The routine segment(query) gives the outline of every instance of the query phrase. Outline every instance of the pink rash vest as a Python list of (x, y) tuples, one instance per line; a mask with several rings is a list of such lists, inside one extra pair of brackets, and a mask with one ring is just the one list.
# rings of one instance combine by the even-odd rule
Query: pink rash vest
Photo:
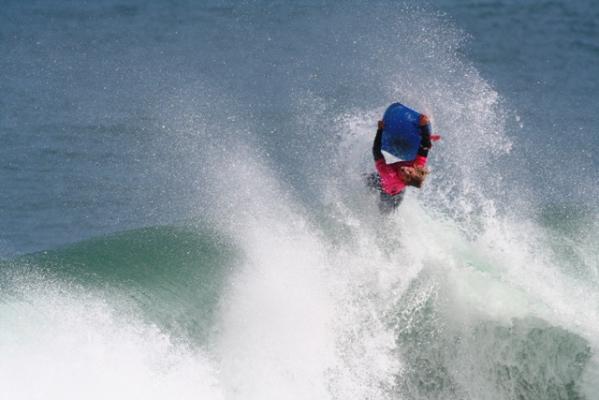
[(402, 167), (420, 166), (423, 167), (426, 165), (427, 158), (423, 156), (419, 155), (413, 160), (409, 161), (403, 161), (391, 164), (386, 164), (384, 158), (381, 158), (375, 161), (375, 166), (381, 178), (381, 186), (384, 192), (390, 195), (394, 195), (399, 193), (406, 188), (406, 184), (403, 179), (403, 175), (400, 169)]

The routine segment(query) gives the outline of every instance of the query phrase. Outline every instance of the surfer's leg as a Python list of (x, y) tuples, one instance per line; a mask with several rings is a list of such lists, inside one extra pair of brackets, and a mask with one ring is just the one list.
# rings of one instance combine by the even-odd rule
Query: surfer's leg
[(401, 192), (395, 195), (390, 195), (382, 191), (380, 193), (379, 209), (382, 214), (388, 214), (395, 210), (401, 203), (404, 195), (404, 191)]
[(393, 196), (391, 196), (381, 191), (380, 193), (379, 210), (382, 214), (388, 214), (392, 212), (395, 208), (392, 199)]
[(393, 207), (396, 208), (400, 205), (403, 200), (405, 192), (405, 190), (402, 190), (402, 191), (392, 197), (393, 201)]

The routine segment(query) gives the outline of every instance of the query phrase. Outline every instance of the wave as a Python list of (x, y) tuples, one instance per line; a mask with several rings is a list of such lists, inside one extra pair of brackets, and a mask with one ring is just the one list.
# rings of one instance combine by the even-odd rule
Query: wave
[[(539, 275), (536, 289), (512, 279), (508, 264), (522, 255), (517, 245), (499, 260), (492, 253), (503, 250), (463, 236), (456, 226), (435, 219), (410, 197), (390, 221), (341, 218), (334, 212), (316, 222), (306, 220), (291, 204), (264, 210), (235, 223), (231, 231), (205, 230), (197, 224), (145, 228), (92, 239), (59, 249), (26, 255), (2, 264), (0, 271), (2, 333), (0, 343), (6, 351), (0, 369), (12, 383), (12, 398), (26, 398), (34, 393), (27, 383), (30, 368), (45, 377), (38, 384), (52, 397), (73, 398), (94, 389), (93, 398), (107, 395), (123, 397), (135, 382), (147, 398), (158, 398), (177, 387), (183, 399), (201, 395), (209, 399), (270, 396), (331, 398), (484, 399), (583, 399), (594, 372), (594, 318), (582, 326), (570, 316), (571, 306), (562, 305), (565, 287), (544, 298), (544, 277)], [(61, 377), (69, 374), (79, 377), (76, 385), (66, 383)], [(121, 374), (133, 379), (123, 383)], [(407, 231), (404, 226), (420, 226)]]
[(216, 232), (183, 226), (157, 226), (103, 236), (53, 250), (29, 254), (1, 264), (2, 277), (0, 284), (4, 301), (20, 296), (19, 291), (28, 290), (30, 280), (43, 287), (43, 282), (60, 282), (68, 287), (89, 291), (104, 298), (122, 312), (139, 312), (147, 321), (183, 339), (197, 341), (205, 340), (222, 287), (234, 260), (237, 256), (234, 247), (221, 235)]
[[(591, 399), (599, 386), (598, 337), (597, 214), (593, 206), (584, 211), (539, 209), (537, 201), (514, 176), (527, 168), (509, 158), (515, 141), (509, 134), (507, 103), (458, 52), (464, 36), (443, 19), (412, 6), (393, 8), (385, 2), (345, 11), (339, 7), (287, 8), (266, 17), (250, 4), (222, 14), (230, 35), (219, 39), (227, 51), (220, 64), (209, 65), (232, 79), (226, 83), (180, 82), (175, 74), (161, 83), (149, 112), (153, 119), (133, 140), (145, 144), (132, 150), (123, 144), (123, 163), (112, 167), (115, 175), (135, 164), (147, 181), (128, 176), (143, 195), (134, 200), (126, 184), (103, 192), (120, 206), (134, 203), (167, 220), (199, 218), (196, 222), (126, 231), (16, 258), (0, 263), (0, 385), (10, 398), (68, 398), (345, 399)], [(399, 210), (387, 219), (379, 216), (375, 196), (366, 190), (360, 176), (373, 167), (369, 152), (374, 124), (386, 104), (399, 99), (428, 113), (446, 138), (431, 151), (432, 178), (421, 193), (409, 192)], [(273, 80), (288, 85), (274, 97), (269, 86)], [(272, 15), (286, 15), (300, 35)], [(193, 15), (184, 21), (190, 34), (197, 23)], [(161, 74), (148, 67), (144, 83)], [(203, 55), (220, 50), (210, 42)], [(297, 76), (279, 67), (283, 59)], [(297, 45), (291, 51), (276, 40)], [(320, 54), (332, 55), (319, 65)], [(382, 25), (389, 13), (394, 22)], [(271, 125), (284, 132), (274, 135)], [(385, 29), (373, 30), (374, 21)], [(155, 133), (149, 140), (145, 128)], [(238, 84), (241, 93), (229, 90)]]

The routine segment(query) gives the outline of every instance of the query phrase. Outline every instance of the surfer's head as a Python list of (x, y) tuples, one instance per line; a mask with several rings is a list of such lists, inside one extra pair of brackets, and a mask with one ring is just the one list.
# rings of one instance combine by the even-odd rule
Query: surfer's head
[(420, 166), (410, 166), (412, 167), (404, 166), (406, 167), (401, 167), (401, 171), (403, 176), (404, 182), (409, 186), (413, 186), (419, 188), (421, 188), (427, 175), (429, 174), (429, 170), (427, 168)]

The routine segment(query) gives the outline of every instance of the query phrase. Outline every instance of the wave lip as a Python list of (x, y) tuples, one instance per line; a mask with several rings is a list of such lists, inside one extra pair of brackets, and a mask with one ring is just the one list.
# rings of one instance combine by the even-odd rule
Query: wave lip
[(124, 313), (141, 313), (148, 322), (189, 341), (198, 343), (206, 339), (210, 329), (223, 285), (238, 256), (233, 244), (225, 237), (217, 232), (189, 226), (156, 226), (103, 236), (53, 250), (29, 254), (0, 265), (2, 297), (6, 301), (11, 301), (11, 292), (15, 297), (15, 291), (27, 290), (27, 286), (19, 281), (35, 277), (36, 285), (43, 286), (43, 280), (84, 288), (103, 297), (114, 307)]

